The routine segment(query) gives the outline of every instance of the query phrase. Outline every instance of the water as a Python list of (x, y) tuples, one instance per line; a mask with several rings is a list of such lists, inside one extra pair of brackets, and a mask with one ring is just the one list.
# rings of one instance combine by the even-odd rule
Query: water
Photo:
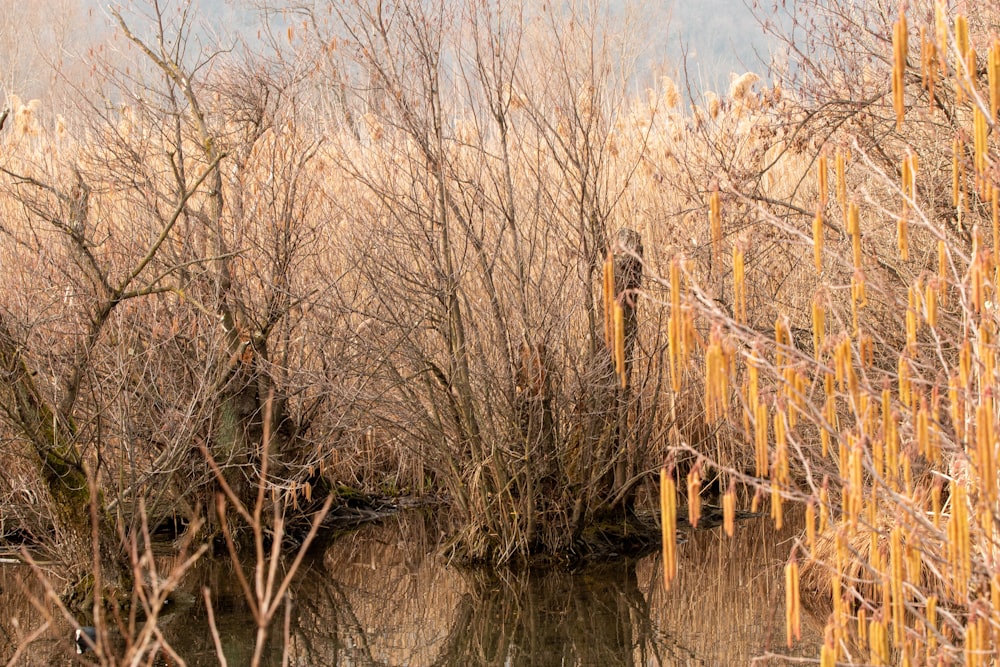
[[(669, 592), (664, 590), (659, 555), (584, 568), (578, 571), (498, 572), (449, 567), (436, 553), (439, 532), (432, 518), (412, 513), (338, 537), (311, 556), (293, 586), (287, 637), (283, 637), (284, 611), (277, 615), (265, 663), (280, 666), (282, 647), (286, 647), (290, 665), (357, 667), (389, 665), (422, 666), (565, 666), (742, 665), (769, 653), (817, 656), (822, 622), (803, 614), (803, 640), (791, 651), (785, 650), (783, 568), (794, 532), (775, 533), (767, 519), (753, 519), (738, 524), (736, 538), (726, 538), (719, 529), (693, 532), (678, 550), (679, 573)], [(189, 666), (219, 665), (200, 591), (210, 586), (221, 643), (229, 666), (249, 665), (256, 628), (230, 563), (223, 560), (201, 562), (184, 581), (180, 607), (161, 622), (164, 636)], [(0, 663), (7, 664), (20, 640), (44, 623), (51, 607), (29, 601), (42, 592), (30, 573), (20, 567), (5, 566), (0, 573)], [(70, 640), (72, 633), (68, 620), (51, 614), (50, 625), (15, 664), (32, 666), (80, 664)]]

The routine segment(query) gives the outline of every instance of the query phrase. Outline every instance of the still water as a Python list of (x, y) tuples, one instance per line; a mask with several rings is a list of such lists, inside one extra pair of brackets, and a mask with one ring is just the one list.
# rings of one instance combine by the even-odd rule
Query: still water
[[(822, 623), (803, 614), (803, 640), (792, 650), (785, 649), (783, 567), (795, 531), (775, 532), (765, 517), (740, 522), (734, 539), (726, 538), (720, 528), (692, 532), (678, 550), (678, 575), (669, 592), (664, 590), (659, 554), (571, 571), (522, 572), (471, 570), (448, 565), (437, 555), (439, 529), (430, 517), (409, 513), (336, 538), (308, 559), (293, 586), (287, 638), (282, 638), (283, 614), (278, 614), (266, 664), (281, 665), (284, 648), (289, 665), (342, 667), (395, 666), (564, 666), (743, 665), (770, 654), (817, 656)], [(256, 629), (230, 564), (223, 559), (202, 561), (183, 582), (185, 604), (161, 621), (164, 636), (189, 666), (219, 665), (200, 592), (205, 585), (213, 590), (213, 607), (226, 660), (233, 667), (250, 664)], [(50, 618), (50, 626), (16, 662), (27, 666), (88, 664), (75, 655), (70, 623), (30, 598), (42, 596), (32, 574), (19, 566), (2, 566), (0, 578), (0, 665), (7, 664), (19, 643)]]

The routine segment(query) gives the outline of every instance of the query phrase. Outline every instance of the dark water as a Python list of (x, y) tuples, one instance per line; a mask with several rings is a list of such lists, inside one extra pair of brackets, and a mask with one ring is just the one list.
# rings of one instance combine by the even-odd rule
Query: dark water
[[(360, 667), (388, 665), (425, 666), (565, 666), (744, 665), (770, 653), (816, 656), (821, 625), (804, 614), (803, 641), (792, 651), (785, 650), (783, 571), (792, 533), (775, 533), (765, 518), (739, 523), (735, 539), (726, 538), (719, 529), (694, 532), (678, 550), (679, 574), (669, 592), (664, 591), (659, 555), (570, 572), (491, 572), (449, 567), (435, 553), (439, 532), (430, 518), (411, 514), (337, 538), (308, 561), (293, 587), (287, 637), (283, 637), (284, 612), (277, 614), (265, 663), (280, 666), (284, 649), (290, 665)], [(181, 605), (161, 622), (164, 637), (189, 666), (219, 665), (199, 591), (206, 585), (213, 590), (213, 606), (225, 657), (230, 667), (249, 665), (257, 631), (229, 562), (204, 560), (185, 578)], [(29, 602), (42, 591), (30, 573), (15, 565), (0, 567), (0, 663), (7, 664), (22, 639), (45, 623), (51, 607)], [(48, 629), (16, 660), (18, 665), (82, 665), (73, 650), (69, 621), (51, 614)]]

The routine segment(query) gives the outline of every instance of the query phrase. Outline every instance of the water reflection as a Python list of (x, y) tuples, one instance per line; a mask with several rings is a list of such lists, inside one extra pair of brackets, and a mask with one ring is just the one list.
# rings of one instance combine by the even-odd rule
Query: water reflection
[[(336, 538), (313, 556), (293, 587), (288, 636), (283, 638), (281, 614), (275, 626), (266, 664), (281, 665), (282, 646), (287, 649), (290, 665), (361, 667), (381, 665), (433, 666), (702, 665), (746, 664), (753, 658), (769, 652), (784, 653), (782, 562), (788, 553), (792, 531), (775, 534), (765, 518), (740, 523), (737, 536), (728, 540), (719, 529), (695, 532), (679, 549), (679, 574), (670, 591), (664, 591), (658, 555), (589, 568), (576, 572), (496, 572), (448, 567), (435, 554), (440, 531), (430, 516), (408, 515)], [(218, 665), (199, 591), (210, 586), (224, 652), (230, 665), (247, 665), (252, 655), (255, 627), (230, 565), (223, 561), (204, 561), (185, 582), (183, 599), (191, 601), (163, 621), (164, 636), (190, 666)], [(16, 664), (31, 665), (81, 664), (73, 653), (70, 625), (43, 605), (32, 606), (30, 596), (40, 597), (40, 589), (22, 569), (0, 567), (0, 635), (0, 664), (6, 664), (21, 641), (48, 619), (51, 625)], [(803, 618), (805, 636), (794, 653), (816, 656), (821, 629)]]

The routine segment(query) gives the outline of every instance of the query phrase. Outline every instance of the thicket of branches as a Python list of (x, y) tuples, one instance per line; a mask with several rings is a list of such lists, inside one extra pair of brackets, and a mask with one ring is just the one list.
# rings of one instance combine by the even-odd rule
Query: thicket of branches
[(468, 559), (506, 562), (539, 554), (579, 555), (596, 525), (630, 520), (659, 487), (670, 528), (677, 486), (685, 487), (690, 523), (697, 523), (701, 496), (717, 491), (730, 521), (737, 507), (768, 507), (779, 524), (787, 502), (804, 503), (807, 526), (789, 559), (789, 635), (795, 635), (798, 579), (833, 598), (824, 661), (984, 660), (1000, 622), (1000, 577), (995, 562), (997, 411), (995, 403), (998, 204), (992, 133), (1000, 100), (1000, 48), (988, 31), (997, 9), (984, 4), (968, 17), (939, 2), (896, 3), (798, 3), (786, 36), (794, 68), (769, 89), (749, 73), (687, 111), (676, 83), (664, 76), (634, 96), (634, 28), (589, 3), (534, 10), (516, 3), (385, 3), (359, 1), (339, 4), (287, 3), (282, 32), (263, 36), (271, 48), (244, 59), (193, 49), (190, 16), (154, 9), (153, 34), (114, 14), (119, 34), (140, 55), (137, 64), (95, 59), (99, 99), (81, 83), (75, 109), (63, 118), (14, 99), (3, 137), (0, 252), (6, 289), (0, 307), (3, 453), (15, 462), (4, 482), (4, 528), (75, 549), (53, 549), (78, 566), (89, 560), (91, 507), (97, 507), (106, 559), (128, 561), (125, 536), (141, 527), (140, 498), (152, 517), (182, 514), (214, 536), (228, 524), (213, 498), (224, 489), (231, 517), (267, 497), (302, 526), (338, 486), (442, 494), (456, 518), (452, 552)]
[[(746, 487), (757, 504), (765, 498), (778, 524), (788, 501), (806, 504), (806, 531), (792, 549), (786, 570), (788, 643), (798, 635), (800, 570), (802, 587), (818, 594), (819, 609), (829, 611), (820, 663), (916, 664), (956, 661), (984, 665), (994, 659), (1000, 607), (1000, 577), (996, 566), (997, 506), (996, 315), (998, 215), (994, 135), (1000, 89), (1000, 45), (989, 31), (998, 8), (983, 2), (967, 14), (942, 2), (815, 4), (793, 17), (788, 47), (798, 58), (786, 84), (795, 99), (792, 113), (755, 126), (760, 138), (752, 165), (717, 162), (718, 191), (707, 192), (708, 226), (713, 245), (711, 271), (681, 254), (666, 282), (672, 295), (671, 364), (680, 370), (675, 386), (704, 386), (705, 418), (757, 453), (751, 470), (728, 467), (728, 509)], [(674, 513), (674, 481), (669, 465), (663, 472), (663, 508)], [(673, 550), (668, 542), (666, 575), (669, 583)]]
[[(542, 554), (575, 556), (590, 543), (584, 533), (603, 518), (628, 519), (655, 459), (666, 334), (639, 306), (643, 244), (650, 225), (632, 221), (645, 149), (657, 115), (678, 103), (674, 92), (636, 108), (628, 97), (630, 33), (591, 7), (529, 14), (517, 5), (394, 7), (356, 3), (328, 11), (304, 5), (285, 8), (293, 23), (253, 57), (199, 50), (192, 11), (151, 3), (141, 12), (109, 15), (118, 37), (135, 56), (127, 64), (105, 49), (93, 52), (92, 79), (76, 84), (74, 106), (52, 111), (13, 96), (4, 135), (3, 263), (5, 280), (0, 349), (5, 375), (3, 446), (14, 464), (6, 485), (5, 532), (40, 543), (81, 574), (91, 553), (91, 507), (97, 506), (104, 563), (128, 574), (127, 549), (120, 536), (138, 534), (140, 499), (153, 523), (176, 514), (219, 537), (214, 497), (223, 491), (250, 507), (261, 487), (295, 514), (303, 532), (322, 499), (339, 488), (440, 494), (457, 516), (453, 551), (464, 559), (502, 562)], [(621, 312), (618, 362), (609, 328), (616, 301)], [(603, 292), (605, 267), (618, 269)]]

